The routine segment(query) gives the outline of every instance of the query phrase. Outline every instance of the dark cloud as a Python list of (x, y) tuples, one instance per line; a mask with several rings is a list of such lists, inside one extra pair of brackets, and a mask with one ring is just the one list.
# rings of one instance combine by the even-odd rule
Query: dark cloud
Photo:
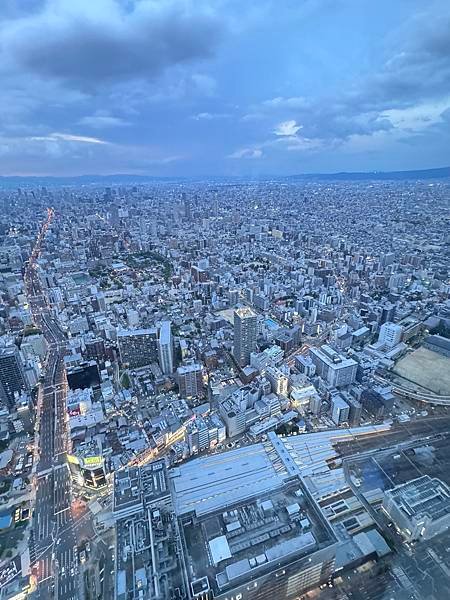
[[(163, 2), (158, 6), (154, 3), (139, 3), (126, 12), (117, 3), (100, 1), (98, 12), (83, 9), (84, 2), (80, 2), (80, 10), (52, 11), (51, 4), (38, 19), (25, 19), (9, 29), (3, 43), (3, 53), (8, 53), (20, 68), (45, 78), (61, 80), (81, 89), (98, 87), (104, 84), (112, 84), (138, 78), (153, 79), (172, 66), (211, 56), (222, 34), (223, 26), (217, 18), (201, 11), (192, 11), (180, 4)], [(109, 6), (113, 11), (109, 14), (105, 11)]]
[(297, 123), (303, 125), (297, 136), (330, 141), (344, 141), (354, 135), (370, 135), (378, 132), (389, 131), (396, 128), (385, 113), (393, 109), (403, 109), (450, 96), (450, 16), (423, 14), (418, 17), (412, 18), (398, 36), (395, 47), (390, 49), (392, 53), (378, 70), (363, 77), (349, 89), (344, 89), (332, 97), (310, 98), (300, 97), (276, 97), (252, 108), (257, 111), (280, 115), (280, 118), (295, 117)]
[(389, 168), (392, 159), (398, 168), (422, 159), (421, 145), (428, 144), (427, 156), (436, 161), (448, 141), (450, 94), (450, 5), (447, 0), (405, 0), (396, 4), (389, 0), (377, 0), (376, 7), (361, 7), (361, 0), (287, 0), (283, 3), (267, 0), (250, 3), (233, 0), (0, 0), (0, 150), (2, 171), (77, 172), (122, 170), (171, 169), (173, 173), (218, 172), (251, 164), (271, 172), (364, 168), (364, 157), (371, 155), (368, 168)]
[(0, 19), (14, 19), (29, 16), (40, 11), (45, 6), (46, 0), (29, 0), (21, 2), (17, 0), (2, 0), (0, 3)]
[(411, 20), (403, 33), (403, 39), (399, 41), (398, 47), (385, 63), (384, 67), (372, 76), (367, 78), (362, 87), (352, 98), (356, 106), (369, 110), (409, 106), (417, 102), (448, 95), (450, 88), (450, 9), (447, 9), (447, 14), (423, 14)]

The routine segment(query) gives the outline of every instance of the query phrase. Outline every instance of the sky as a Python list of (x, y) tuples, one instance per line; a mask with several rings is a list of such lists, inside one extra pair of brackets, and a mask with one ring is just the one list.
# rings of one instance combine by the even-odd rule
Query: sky
[(248, 176), (347, 171), (402, 170), (450, 166), (450, 0), (0, 0), (0, 175), (67, 175), (129, 173), (167, 176), (238, 175)]

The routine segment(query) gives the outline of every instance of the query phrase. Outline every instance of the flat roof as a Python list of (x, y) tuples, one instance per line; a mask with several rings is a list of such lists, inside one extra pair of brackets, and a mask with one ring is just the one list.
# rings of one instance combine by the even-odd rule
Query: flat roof
[[(350, 358), (343, 357), (339, 352), (334, 351), (331, 347), (325, 345), (320, 348), (312, 347), (309, 349), (312, 354), (314, 354), (324, 362), (330, 367), (334, 369), (340, 369), (345, 367), (354, 366), (358, 364), (354, 359)], [(332, 357), (336, 357), (339, 361), (335, 362)]]
[(230, 550), (226, 536), (222, 535), (212, 539), (208, 543), (214, 565), (217, 566), (221, 562), (231, 557), (232, 556)]
[(386, 495), (392, 499), (395, 503), (409, 518), (427, 516), (432, 520), (437, 520), (450, 514), (450, 490), (449, 486), (439, 479), (425, 475), (403, 484), (401, 484), (390, 490), (386, 491)]
[(171, 340), (171, 322), (169, 321), (163, 321), (160, 328), (159, 335), (159, 339), (161, 344), (169, 344)]
[(347, 441), (358, 437), (386, 431), (390, 428), (390, 424), (353, 428), (337, 429), (280, 438), (273, 432), (269, 432), (267, 441), (192, 460), (169, 470), (169, 480), (173, 493), (175, 511), (178, 516), (194, 511), (198, 516), (225, 507), (230, 504), (280, 487), (288, 477), (298, 475), (305, 476), (317, 470), (327, 468), (327, 462), (338, 456), (334, 444), (341, 441)]
[(158, 329), (154, 328), (148, 328), (146, 329), (120, 329), (117, 333), (118, 337), (139, 336), (155, 335)]
[(114, 511), (143, 506), (143, 501), (149, 502), (167, 496), (169, 493), (167, 478), (167, 472), (164, 459), (147, 464), (141, 467), (129, 467), (121, 471), (116, 471), (114, 477)]
[[(333, 546), (338, 540), (315, 503), (309, 495), (300, 478), (291, 478), (275, 490), (258, 493), (247, 499), (239, 499), (235, 502), (194, 519), (188, 515), (179, 517), (180, 528), (191, 568), (189, 575), (191, 583), (206, 578), (215, 596), (236, 586), (239, 580), (249, 581), (268, 573), (281, 566), (309, 555), (323, 548)], [(288, 510), (296, 504), (299, 510)]]

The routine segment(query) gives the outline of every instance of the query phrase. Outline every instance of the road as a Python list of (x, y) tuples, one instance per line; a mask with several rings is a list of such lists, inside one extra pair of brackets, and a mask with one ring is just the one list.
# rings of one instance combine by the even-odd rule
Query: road
[(70, 472), (68, 468), (66, 451), (67, 443), (65, 422), (66, 404), (66, 384), (63, 360), (65, 352), (65, 337), (46, 304), (36, 272), (36, 261), (40, 254), (43, 240), (54, 215), (54, 210), (48, 209), (47, 218), (37, 238), (36, 243), (25, 271), (25, 285), (28, 298), (35, 322), (41, 329), (49, 346), (49, 350), (43, 383), (39, 396), (37, 424), (37, 447), (38, 460), (35, 479), (36, 495), (30, 546), (31, 555), (34, 559), (33, 570), (37, 580), (36, 598), (41, 599), (75, 600), (79, 598), (76, 572), (77, 568), (76, 541), (74, 530), (76, 525), (73, 515)]

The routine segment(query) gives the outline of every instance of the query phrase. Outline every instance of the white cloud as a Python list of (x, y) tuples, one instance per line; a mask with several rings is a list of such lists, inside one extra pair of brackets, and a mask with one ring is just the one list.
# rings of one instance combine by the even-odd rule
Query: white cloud
[(261, 149), (257, 148), (245, 148), (238, 150), (228, 156), (228, 158), (237, 159), (257, 159), (262, 157), (263, 153)]
[(302, 129), (302, 126), (297, 124), (296, 120), (287, 120), (289, 121), (284, 121), (280, 123), (275, 127), (274, 131), (275, 135), (280, 136), (295, 136), (300, 129)]
[(306, 108), (310, 106), (310, 101), (305, 98), (300, 96), (292, 97), (283, 97), (279, 96), (271, 99), (266, 100), (262, 102), (262, 106), (269, 108), (287, 108), (302, 109)]
[(230, 117), (231, 115), (227, 113), (216, 113), (202, 112), (192, 116), (191, 118), (198, 121), (204, 120), (208, 120), (225, 119)]
[(388, 119), (396, 129), (412, 132), (416, 132), (421, 131), (437, 123), (442, 122), (442, 114), (446, 109), (450, 108), (450, 97), (440, 101), (420, 104), (406, 108), (385, 110), (380, 116)]
[(28, 139), (35, 141), (63, 141), (79, 143), (95, 144), (105, 145), (109, 143), (105, 141), (98, 138), (85, 136), (75, 135), (55, 132), (50, 134), (46, 136), (35, 136)]
[(248, 122), (257, 121), (261, 120), (265, 118), (265, 115), (259, 112), (254, 112), (243, 115), (240, 120), (244, 122)]

